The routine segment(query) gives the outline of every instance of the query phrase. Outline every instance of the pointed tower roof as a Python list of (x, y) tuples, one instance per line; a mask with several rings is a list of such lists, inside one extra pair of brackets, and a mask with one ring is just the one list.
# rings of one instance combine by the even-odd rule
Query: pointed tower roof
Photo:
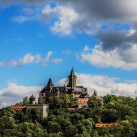
[(47, 87), (51, 87), (55, 85), (52, 83), (52, 79), (50, 78), (47, 84)]
[(97, 96), (97, 91), (96, 93), (95, 89), (93, 95), (96, 96)]
[(28, 99), (36, 99), (33, 95)]
[(70, 76), (71, 76), (75, 75), (73, 67), (70, 74)]

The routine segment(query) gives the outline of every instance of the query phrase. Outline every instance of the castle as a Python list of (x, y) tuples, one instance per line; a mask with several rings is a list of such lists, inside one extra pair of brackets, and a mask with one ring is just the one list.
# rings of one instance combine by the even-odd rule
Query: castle
[(54, 86), (54, 85), (51, 78), (49, 79), (47, 85), (40, 91), (38, 101), (38, 105), (35, 101), (36, 99), (33, 95), (29, 98), (30, 102), (30, 103), (25, 106), (12, 106), (12, 109), (16, 111), (21, 110), (25, 112), (29, 109), (34, 108), (38, 108), (40, 111), (42, 116), (45, 117), (48, 115), (49, 107), (49, 99), (50, 97), (57, 98), (63, 98), (65, 94), (69, 94), (73, 96), (72, 97), (76, 99), (76, 101), (74, 105), (75, 106), (78, 108), (87, 107), (87, 104), (89, 96), (87, 88), (85, 88), (82, 86), (77, 86), (76, 83), (76, 79), (77, 77), (74, 72), (73, 67), (70, 74), (68, 77), (68, 81), (69, 81), (67, 85), (61, 86)]
[(73, 98), (79, 98), (80, 96), (84, 96), (82, 97), (86, 96), (84, 95), (89, 96), (88, 93), (88, 92), (87, 88), (85, 88), (82, 86), (78, 86), (76, 85), (76, 81), (77, 77), (74, 72), (74, 71), (73, 67), (70, 74), (68, 77), (68, 81), (69, 81), (67, 85), (65, 86), (66, 85), (62, 86), (54, 86), (53, 82), (52, 84), (52, 80), (51, 78), (49, 79), (47, 84), (39, 94), (38, 103), (43, 102), (43, 103), (47, 103), (49, 102), (49, 98), (52, 97), (58, 97), (63, 98), (65, 94), (69, 94), (72, 95)]

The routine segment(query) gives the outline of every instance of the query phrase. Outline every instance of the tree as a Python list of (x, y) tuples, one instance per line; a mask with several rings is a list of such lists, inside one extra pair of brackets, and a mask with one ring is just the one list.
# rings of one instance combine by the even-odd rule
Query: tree
[(71, 137), (75, 136), (78, 132), (78, 130), (74, 125), (70, 125), (67, 127), (66, 128), (64, 135), (65, 133), (65, 137)]
[(13, 129), (14, 129), (15, 124), (15, 120), (11, 117), (3, 116), (0, 118), (0, 133), (1, 137), (3, 137), (7, 135), (10, 135), (12, 130)]
[(27, 96), (23, 98), (23, 105), (28, 105), (29, 104), (29, 100)]
[(89, 99), (88, 104), (89, 108), (93, 108), (91, 109), (95, 110), (99, 107), (101, 106), (101, 101), (100, 100), (95, 97), (97, 96), (92, 95)]
[(18, 124), (19, 123), (24, 122), (28, 119), (27, 115), (26, 115), (22, 112), (24, 111), (18, 110), (14, 116), (14, 118)]
[(16, 113), (13, 109), (12, 111), (12, 108), (8, 106), (9, 107), (4, 108), (4, 110), (2, 112), (1, 116), (14, 117), (15, 112)]
[(41, 117), (42, 119), (41, 114), (41, 113), (39, 109), (36, 107), (34, 108), (29, 108), (27, 111), (27, 115), (30, 120), (34, 122), (37, 121), (41, 121)]

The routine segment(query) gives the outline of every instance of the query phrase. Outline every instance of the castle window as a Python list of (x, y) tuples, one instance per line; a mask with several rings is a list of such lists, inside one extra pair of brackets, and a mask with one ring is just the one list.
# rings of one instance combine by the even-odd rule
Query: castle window
[(45, 97), (42, 98), (45, 99)]

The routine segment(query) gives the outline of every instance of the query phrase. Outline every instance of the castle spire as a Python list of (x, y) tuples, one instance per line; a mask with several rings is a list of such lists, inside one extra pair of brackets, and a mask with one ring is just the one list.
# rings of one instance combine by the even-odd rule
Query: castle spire
[(47, 87), (53, 87), (55, 85), (52, 83), (52, 79), (50, 77), (49, 80), (47, 84)]
[(69, 78), (69, 84), (68, 84), (72, 89), (76, 87), (76, 78), (77, 78), (74, 72), (73, 66), (70, 74), (68, 78)]
[(73, 67), (72, 68), (70, 75), (71, 76), (75, 75)]

